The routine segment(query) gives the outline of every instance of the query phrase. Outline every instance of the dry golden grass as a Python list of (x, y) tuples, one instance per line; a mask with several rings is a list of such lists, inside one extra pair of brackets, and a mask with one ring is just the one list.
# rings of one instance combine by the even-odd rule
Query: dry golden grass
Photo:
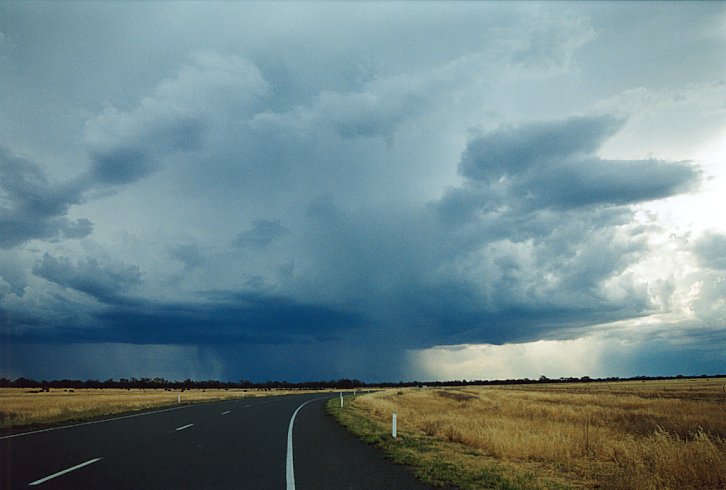
[(534, 474), (541, 478), (568, 486), (586, 488), (645, 489), (726, 488), (726, 380), (698, 379), (648, 382), (530, 385), (525, 386), (390, 390), (357, 398), (352, 406), (354, 410), (381, 423), (389, 424), (392, 411), (397, 413), (399, 433), (404, 436), (429, 438), (460, 447), (461, 459), (470, 462), (472, 451), (477, 453), (482, 465), (496, 464), (518, 474)]
[(180, 394), (182, 403), (194, 403), (245, 397), (270, 396), (291, 393), (283, 390), (264, 391), (222, 390), (204, 390), (166, 391), (162, 389), (78, 389), (72, 390), (52, 389), (48, 392), (38, 392), (38, 390), (17, 388), (0, 388), (0, 428), (53, 424), (146, 409), (177, 405)]

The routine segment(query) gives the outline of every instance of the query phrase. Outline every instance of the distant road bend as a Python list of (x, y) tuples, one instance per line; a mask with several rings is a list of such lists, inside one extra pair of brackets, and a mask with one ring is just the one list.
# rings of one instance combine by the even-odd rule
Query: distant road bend
[(129, 489), (326, 489), (420, 489), (429, 488), (416, 480), (407, 469), (385, 460), (380, 452), (356, 439), (324, 412), (326, 397), (314, 394), (232, 400), (198, 405), (187, 405), (37, 431), (0, 435), (0, 487), (4, 489), (34, 488), (49, 489)]

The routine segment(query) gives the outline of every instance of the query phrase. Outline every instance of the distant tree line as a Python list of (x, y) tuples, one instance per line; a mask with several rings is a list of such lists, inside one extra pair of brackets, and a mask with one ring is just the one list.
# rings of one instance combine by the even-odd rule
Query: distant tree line
[(664, 380), (687, 379), (710, 378), (722, 378), (726, 376), (721, 374), (713, 375), (708, 375), (704, 374), (697, 376), (686, 376), (682, 375), (670, 376), (648, 376), (592, 378), (588, 376), (579, 377), (571, 377), (549, 378), (543, 375), (536, 379), (523, 378), (519, 379), (489, 380), (460, 380), (438, 381), (421, 382), (417, 381), (403, 382), (392, 382), (377, 383), (371, 386), (386, 388), (420, 386), (436, 387), (459, 386), (498, 385), (518, 385), (535, 384), (558, 383), (592, 383), (607, 382), (630, 381)]
[(254, 382), (246, 380), (237, 381), (199, 380), (170, 381), (163, 378), (122, 378), (118, 380), (110, 379), (102, 381), (96, 379), (80, 380), (65, 379), (48, 381), (44, 380), (39, 381), (29, 378), (21, 377), (14, 380), (6, 378), (0, 378), (0, 388), (12, 387), (41, 389), (60, 388), (86, 388), (157, 389), (183, 390), (192, 389), (249, 389), (260, 390), (283, 389), (295, 390), (306, 389), (351, 389), (366, 386), (362, 381), (355, 379), (343, 379), (324, 381), (309, 381), (297, 383), (292, 383), (285, 381), (276, 381)]
[(254, 382), (247, 380), (234, 381), (198, 380), (171, 381), (163, 378), (122, 378), (118, 380), (110, 379), (103, 381), (94, 379), (82, 380), (65, 379), (48, 381), (44, 380), (39, 381), (23, 377), (13, 380), (6, 378), (0, 378), (0, 388), (14, 387), (46, 390), (52, 388), (101, 388), (186, 390), (191, 389), (239, 389), (262, 390), (280, 389), (287, 390), (318, 390), (387, 387), (406, 387), (427, 386), (434, 387), (490, 385), (520, 385), (525, 384), (601, 382), (634, 381), (685, 379), (704, 378), (722, 378), (726, 375), (703, 375), (697, 376), (639, 376), (626, 378), (614, 377), (601, 378), (579, 377), (563, 377), (551, 379), (543, 375), (536, 379), (472, 380), (428, 381), (429, 382), (411, 381), (368, 383), (355, 379), (341, 379), (325, 381), (309, 381), (293, 383), (285, 381), (276, 381)]
[(501, 385), (518, 385), (535, 384), (558, 383), (593, 383), (608, 382), (631, 381), (666, 380), (707, 378), (722, 378), (726, 376), (722, 374), (712, 375), (703, 374), (698, 376), (686, 376), (682, 375), (670, 376), (648, 376), (592, 378), (590, 376), (576, 377), (571, 377), (549, 378), (543, 375), (536, 379), (523, 378), (519, 379), (489, 380), (460, 380), (438, 381), (421, 382), (417, 381), (403, 382), (392, 382), (377, 383), (371, 386), (386, 388), (419, 386), (438, 387), (456, 386)]

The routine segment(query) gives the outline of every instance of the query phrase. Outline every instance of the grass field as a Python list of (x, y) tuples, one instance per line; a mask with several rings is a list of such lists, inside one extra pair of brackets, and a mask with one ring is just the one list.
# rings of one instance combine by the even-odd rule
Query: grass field
[(245, 397), (270, 396), (301, 392), (280, 390), (264, 391), (249, 390), (197, 389), (181, 391), (167, 391), (163, 389), (116, 389), (112, 388), (67, 390), (61, 389), (51, 389), (47, 392), (33, 389), (13, 388), (0, 388), (0, 428), (47, 425), (72, 421), (85, 420), (90, 418), (146, 409), (177, 405), (181, 396), (181, 403), (194, 403)]
[[(578, 488), (649, 489), (726, 488), (726, 379), (695, 379), (662, 381), (564, 384), (390, 390), (358, 397), (341, 410), (333, 400), (328, 409), (354, 433), (383, 447), (394, 460), (414, 466), (420, 477), (432, 484), (453, 484), (462, 488)], [(399, 437), (395, 440), (390, 436), (391, 414), (396, 411)]]

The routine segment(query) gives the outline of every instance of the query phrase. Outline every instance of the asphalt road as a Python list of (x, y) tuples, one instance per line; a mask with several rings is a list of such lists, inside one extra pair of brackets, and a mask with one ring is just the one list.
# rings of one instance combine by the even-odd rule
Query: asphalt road
[[(21, 435), (0, 435), (0, 488), (7, 489), (34, 487), (46, 489), (286, 489), (293, 482), (296, 489), (417, 489), (428, 488), (417, 481), (407, 469), (385, 460), (381, 452), (352, 436), (325, 413), (324, 400), (320, 394), (241, 399), (197, 405), (186, 405), (165, 410)], [(299, 407), (294, 423), (290, 445), (288, 438), (291, 418)], [(292, 458), (287, 454), (292, 445)]]

